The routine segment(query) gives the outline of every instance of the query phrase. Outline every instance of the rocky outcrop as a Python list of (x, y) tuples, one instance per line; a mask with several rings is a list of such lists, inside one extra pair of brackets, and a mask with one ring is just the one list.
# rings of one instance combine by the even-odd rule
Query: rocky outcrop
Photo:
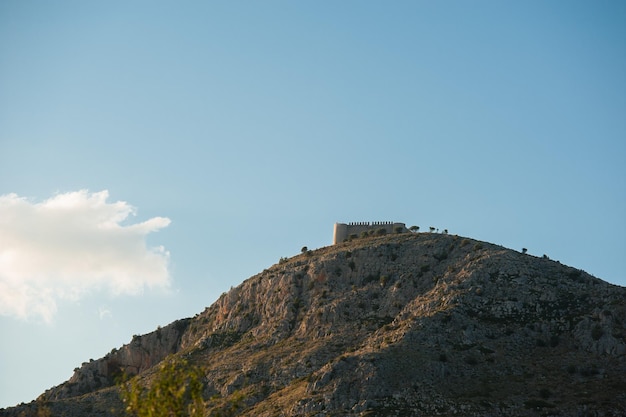
[(46, 402), (74, 397), (112, 386), (123, 376), (127, 377), (135, 375), (152, 367), (169, 355), (177, 352), (181, 346), (181, 338), (189, 323), (189, 319), (183, 319), (143, 336), (135, 335), (129, 344), (123, 346), (119, 349), (114, 349), (103, 358), (83, 363), (81, 367), (75, 369), (72, 377), (66, 382), (45, 392), (37, 401)]
[(100, 360), (84, 364), (68, 382), (45, 393), (42, 397), (53, 411), (66, 415), (108, 415), (119, 405), (110, 385), (118, 372), (136, 373), (147, 382), (155, 364), (170, 353), (179, 352), (203, 370), (208, 415), (219, 413), (246, 416), (485, 416), (552, 416), (625, 415), (626, 407), (626, 289), (605, 282), (575, 268), (470, 239), (430, 233), (409, 233), (354, 240), (286, 259), (240, 284), (192, 319), (180, 321), (136, 340)]

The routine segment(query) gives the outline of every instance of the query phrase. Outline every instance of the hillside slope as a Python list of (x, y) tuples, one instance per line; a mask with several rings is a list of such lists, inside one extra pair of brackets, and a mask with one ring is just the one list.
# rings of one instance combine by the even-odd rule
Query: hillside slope
[(148, 382), (157, 364), (170, 354), (182, 355), (203, 370), (208, 416), (229, 413), (245, 416), (433, 416), (437, 415), (492, 416), (559, 416), (626, 415), (626, 290), (559, 263), (523, 254), (499, 246), (455, 236), (425, 233), (409, 233), (356, 240), (295, 256), (249, 278), (194, 318), (181, 320), (143, 336), (95, 361), (83, 364), (68, 381), (45, 392), (35, 403), (0, 411), (0, 416), (36, 415), (38, 408), (63, 416), (121, 415), (122, 406), (113, 382), (120, 373), (137, 374)]

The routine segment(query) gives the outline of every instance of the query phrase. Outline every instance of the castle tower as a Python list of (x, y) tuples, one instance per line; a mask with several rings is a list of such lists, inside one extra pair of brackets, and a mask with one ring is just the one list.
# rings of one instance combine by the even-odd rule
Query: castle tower
[(333, 244), (341, 243), (342, 242), (348, 238), (348, 226), (347, 224), (339, 223), (335, 223), (334, 226), (333, 240)]
[(404, 223), (400, 223), (385, 221), (387, 222), (355, 222), (347, 224), (341, 223), (334, 223), (333, 244), (341, 243), (348, 239), (352, 235), (359, 235), (363, 232), (375, 231), (379, 229), (384, 229), (388, 234), (395, 233), (400, 229), (402, 233), (408, 231)]

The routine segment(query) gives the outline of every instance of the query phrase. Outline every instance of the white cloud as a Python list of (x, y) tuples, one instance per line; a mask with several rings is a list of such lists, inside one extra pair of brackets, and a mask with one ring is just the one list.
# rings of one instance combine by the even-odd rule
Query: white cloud
[(57, 308), (57, 301), (63, 299), (76, 300), (89, 291), (106, 290), (115, 295), (124, 294), (140, 294), (144, 288), (167, 287), (170, 281), (168, 269), (169, 253), (162, 247), (149, 248), (146, 244), (146, 236), (169, 225), (170, 220), (162, 217), (155, 217), (142, 223), (122, 225), (136, 210), (124, 201), (108, 203), (108, 191), (93, 193), (83, 190), (58, 195), (37, 204), (15, 194), (0, 195), (0, 315), (13, 316), (25, 319), (40, 318), (46, 321), (52, 320)]
[(112, 318), (112, 314), (110, 310), (106, 307), (105, 306), (101, 306), (98, 310), (99, 318), (102, 320), (106, 318)]

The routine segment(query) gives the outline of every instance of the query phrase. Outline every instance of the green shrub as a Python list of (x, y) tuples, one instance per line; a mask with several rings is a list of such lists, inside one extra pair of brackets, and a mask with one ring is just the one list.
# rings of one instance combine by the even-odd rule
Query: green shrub
[(124, 403), (126, 412), (129, 416), (144, 417), (168, 417), (173, 416), (188, 417), (202, 417), (205, 407), (202, 395), (203, 386), (201, 382), (202, 374), (199, 368), (189, 365), (186, 360), (169, 357), (163, 361), (155, 377), (148, 386), (140, 385), (137, 378), (120, 385), (120, 394)]

